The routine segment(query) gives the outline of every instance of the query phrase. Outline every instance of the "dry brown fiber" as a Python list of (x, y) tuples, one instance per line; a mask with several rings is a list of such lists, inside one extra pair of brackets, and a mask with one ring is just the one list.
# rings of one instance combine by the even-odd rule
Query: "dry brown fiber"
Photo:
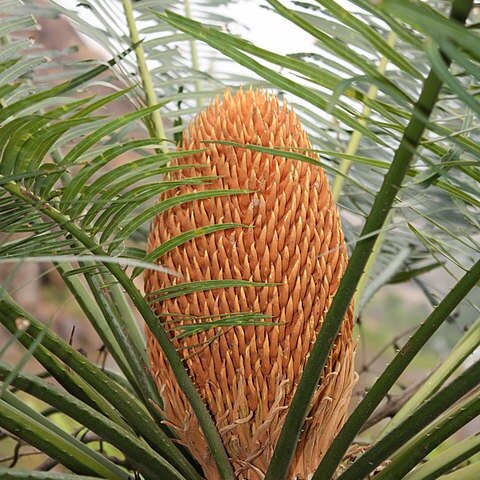
[[(272, 95), (262, 91), (239, 91), (234, 94), (227, 90), (222, 99), (217, 98), (191, 122), (180, 147), (185, 150), (207, 148), (205, 152), (175, 160), (178, 165), (198, 165), (172, 173), (171, 180), (200, 176), (219, 176), (213, 182), (201, 185), (186, 185), (162, 194), (160, 201), (182, 194), (215, 189), (248, 189), (254, 193), (220, 197), (187, 203), (170, 209), (154, 219), (149, 236), (148, 251), (183, 232), (217, 223), (236, 222), (251, 226), (216, 232), (189, 241), (160, 258), (158, 263), (179, 273), (178, 277), (157, 271), (145, 272), (146, 293), (179, 283), (215, 279), (238, 279), (281, 284), (267, 287), (236, 287), (195, 293), (153, 304), (155, 312), (173, 336), (181, 332), (175, 325), (205, 320), (194, 318), (241, 312), (258, 312), (270, 315), (277, 326), (238, 326), (221, 330), (212, 328), (190, 337), (173, 340), (189, 374), (213, 416), (239, 479), (258, 480), (264, 477), (289, 406), (309, 354), (346, 267), (347, 255), (339, 217), (323, 169), (319, 166), (240, 147), (203, 142), (210, 140), (219, 140), (287, 149), (310, 149), (311, 145), (294, 112)], [(355, 377), (353, 366), (354, 344), (352, 339), (353, 311), (351, 306), (343, 322), (310, 409), (288, 478), (306, 479), (315, 469), (346, 417)], [(178, 385), (157, 341), (147, 329), (151, 368), (164, 401), (164, 414), (176, 431), (181, 442), (187, 446), (202, 466), (207, 480), (217, 480), (219, 476), (195, 415)], [(312, 159), (320, 160), (316, 154), (306, 152)]]

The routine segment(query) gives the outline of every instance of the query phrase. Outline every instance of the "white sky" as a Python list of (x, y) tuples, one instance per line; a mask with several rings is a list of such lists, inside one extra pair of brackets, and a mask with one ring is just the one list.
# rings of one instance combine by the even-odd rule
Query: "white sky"
[(285, 54), (308, 50), (307, 47), (313, 45), (313, 40), (312, 36), (286, 20), (279, 15), (265, 9), (260, 5), (269, 6), (266, 2), (261, 1), (257, 2), (250, 0), (233, 3), (227, 7), (221, 7), (219, 11), (233, 18), (236, 18), (241, 25), (248, 25), (248, 29), (243, 28), (241, 29), (236, 28), (233, 32), (261, 47), (279, 54)]
[[(277, 14), (273, 13), (265, 8), (268, 4), (264, 1), (246, 0), (236, 2), (232, 2), (227, 6), (218, 6), (218, 13), (235, 19), (237, 24), (232, 26), (232, 32), (266, 49), (282, 54), (291, 53), (308, 50), (308, 46), (314, 44), (311, 36)], [(77, 6), (79, 2), (75, 0), (53, 0), (57, 3), (68, 9), (76, 10), (85, 19), (94, 24), (95, 20), (86, 8)], [(239, 27), (238, 24), (244, 26), (248, 25), (248, 28)]]

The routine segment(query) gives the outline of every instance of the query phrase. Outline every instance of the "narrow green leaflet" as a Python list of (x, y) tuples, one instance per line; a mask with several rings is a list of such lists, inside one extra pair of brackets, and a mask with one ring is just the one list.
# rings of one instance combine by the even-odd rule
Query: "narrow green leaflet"
[(433, 270), (442, 266), (442, 263), (438, 262), (435, 262), (419, 268), (400, 272), (394, 275), (389, 281), (390, 284), (401, 283), (406, 282), (406, 281)]
[(194, 323), (184, 323), (180, 325), (175, 325), (171, 330), (179, 329), (182, 332), (174, 336), (176, 340), (197, 334), (212, 328), (224, 328), (240, 326), (249, 326), (270, 327), (279, 325), (279, 323), (268, 321), (271, 317), (260, 313), (245, 312), (241, 312), (235, 315), (222, 315), (220, 319), (210, 318), (211, 319), (194, 317), (194, 319), (188, 317), (183, 319), (185, 321), (190, 321), (194, 320)]
[[(87, 136), (71, 149), (59, 164), (62, 167), (68, 167), (75, 163), (79, 156), (95, 145), (100, 140), (123, 126), (127, 125), (132, 122), (148, 115), (159, 107), (159, 105), (152, 107), (147, 107), (143, 109), (126, 114), (119, 118), (114, 120), (99, 128)], [(58, 179), (56, 176), (52, 176), (44, 185), (41, 191), (44, 194), (48, 194)]]
[[(167, 11), (165, 15), (155, 14), (160, 18), (174, 26), (186, 32), (193, 37), (204, 41), (216, 49), (233, 59), (240, 64), (250, 69), (267, 80), (270, 81), (278, 87), (286, 90), (306, 100), (312, 104), (325, 111), (329, 108), (329, 98), (325, 98), (325, 95), (304, 86), (285, 77), (285, 76), (275, 72), (269, 68), (262, 65), (243, 53), (225, 43), (215, 39), (214, 30), (203, 26), (201, 24)], [(366, 137), (370, 138), (376, 142), (383, 144), (381, 139), (347, 113), (340, 109), (335, 108), (333, 112), (335, 117), (349, 126), (362, 132)]]
[[(91, 185), (86, 187), (83, 193), (72, 205), (76, 213), (80, 205), (87, 211), (81, 220), (83, 227), (88, 227), (98, 215), (93, 227), (97, 228), (113, 215), (122, 204), (129, 208), (128, 203), (140, 192), (150, 189), (150, 193), (155, 196), (162, 192), (186, 182), (204, 183), (202, 180), (194, 179), (172, 182), (164, 179), (160, 181), (156, 176), (163, 175), (195, 166), (192, 165), (164, 166), (176, 155), (162, 154), (160, 159), (156, 155), (134, 162), (132, 166), (126, 165), (106, 173), (94, 181)], [(134, 186), (141, 181), (145, 182), (151, 177), (157, 182), (148, 184), (143, 183), (139, 186)], [(144, 195), (140, 203), (146, 202), (150, 197)], [(98, 194), (97, 198), (93, 196)]]
[(217, 280), (195, 281), (174, 285), (158, 290), (150, 292), (147, 296), (148, 302), (159, 302), (200, 291), (205, 291), (219, 289), (241, 287), (258, 287), (273, 286), (277, 284), (255, 282), (244, 280), (228, 280)]
[(437, 74), (448, 87), (467, 105), (480, 117), (480, 102), (476, 100), (474, 95), (470, 94), (465, 88), (465, 86), (450, 73), (435, 45), (431, 42), (426, 45), (426, 50), (432, 65)]
[(2, 74), (0, 78), (0, 86), (7, 84), (15, 80), (29, 72), (46, 61), (46, 60), (36, 57), (38, 58), (26, 58), (18, 61), (8, 68), (2, 71)]
[[(62, 202), (68, 204), (74, 200), (77, 196), (84, 189), (85, 185), (90, 178), (103, 167), (116, 158), (124, 153), (138, 149), (156, 145), (156, 142), (150, 139), (141, 139), (127, 142), (121, 145), (117, 145), (103, 152), (99, 155), (88, 162), (65, 188), (62, 197)], [(115, 180), (121, 177), (121, 172), (118, 170), (122, 168), (134, 169), (141, 162), (137, 160), (133, 166), (131, 161), (126, 165), (115, 168)], [(79, 207), (75, 205), (70, 208), (74, 216)]]
[(150, 220), (160, 213), (165, 211), (175, 206), (190, 202), (224, 196), (246, 194), (251, 192), (247, 190), (233, 190), (207, 190), (181, 195), (164, 200), (154, 206), (148, 208), (119, 228), (114, 234), (115, 242), (120, 242), (125, 240), (138, 229), (141, 225)]
[(421, 74), (395, 49), (388, 45), (385, 39), (372, 27), (358, 18), (333, 0), (317, 0), (318, 3), (329, 9), (335, 18), (341, 18), (342, 22), (354, 29), (364, 37), (373, 46), (375, 51), (383, 55), (403, 71), (417, 78), (421, 78)]
[[(462, 23), (449, 21), (448, 17), (444, 16), (440, 12), (428, 5), (422, 2), (413, 2), (405, 0), (384, 0), (381, 5), (381, 8), (405, 21), (410, 25), (428, 35), (452, 39), (454, 43), (464, 48), (479, 61), (480, 57), (478, 47), (479, 35), (474, 29), (464, 29)], [(461, 4), (457, 3), (458, 11), (462, 10), (462, 15), (470, 6), (470, 2), (466, 1)]]
[[(112, 201), (104, 204), (103, 212), (97, 218), (93, 226), (94, 231), (102, 231), (100, 242), (105, 245), (110, 236), (115, 232), (120, 232), (125, 224), (134, 221), (137, 217), (135, 210), (140, 211), (139, 215), (146, 212), (149, 207), (143, 211), (141, 210), (145, 203), (152, 199), (157, 199), (159, 195), (169, 190), (172, 190), (183, 185), (202, 185), (215, 179), (217, 177), (191, 177), (193, 178), (183, 179), (176, 181), (158, 181), (146, 184), (141, 184), (112, 199)], [(132, 183), (132, 176), (123, 182), (119, 182), (113, 191), (117, 191), (123, 185)], [(100, 201), (107, 197), (112, 198), (112, 191), (110, 190), (98, 200)], [(109, 251), (113, 251), (119, 244), (119, 241), (109, 245)], [(179, 167), (167, 167), (167, 171), (171, 169), (176, 169)], [(139, 172), (139, 176), (144, 177), (143, 172)], [(134, 184), (140, 178), (136, 176)], [(143, 222), (138, 225), (138, 227), (142, 226)], [(136, 229), (130, 233), (135, 233)]]
[(56, 97), (73, 90), (106, 71), (131, 52), (131, 47), (116, 57), (108, 61), (107, 63), (94, 68), (87, 72), (50, 89), (38, 92), (21, 99), (0, 110), (0, 124), (10, 117), (15, 115), (30, 107), (37, 105), (43, 100)]
[[(42, 162), (44, 161), (46, 156), (51, 150), (56, 142), (67, 132), (76, 126), (87, 125), (95, 122), (95, 118), (82, 118), (78, 119), (68, 119), (46, 127), (32, 134), (30, 138), (18, 147), (17, 151), (13, 151), (10, 157), (5, 156), (5, 161), (9, 160), (12, 163), (14, 172), (20, 172), (25, 171), (30, 172), (45, 166)], [(59, 166), (49, 172), (53, 175), (57, 172), (65, 172), (65, 167)]]
[[(246, 225), (233, 223), (226, 223), (224, 224), (212, 225), (184, 232), (164, 242), (153, 250), (141, 260), (148, 262), (154, 263), (155, 262), (164, 255), (173, 249), (193, 239), (219, 231), (237, 228), (250, 228)], [(136, 267), (131, 274), (132, 280), (142, 273), (145, 269), (141, 267)]]
[[(14, 57), (21, 57), (21, 51), (27, 49), (31, 44), (31, 42), (25, 39), (15, 40), (0, 47), (0, 64), (9, 60)], [(0, 94), (1, 99), (3, 95)]]
[(22, 17), (7, 19), (9, 20), (2, 19), (2, 22), (0, 24), (0, 38), (14, 32), (24, 29), (28, 29), (36, 25), (35, 21), (32, 16), (22, 16)]
[(347, 44), (340, 39), (331, 37), (307, 21), (306, 21), (294, 11), (286, 7), (277, 0), (267, 0), (275, 9), (275, 11), (290, 21), (310, 34), (325, 46), (329, 50), (345, 62), (359, 69), (367, 74), (369, 79), (375, 79), (381, 88), (391, 93), (394, 92), (401, 98), (408, 101), (408, 96), (403, 92), (386, 77), (373, 66), (367, 58), (359, 54)]

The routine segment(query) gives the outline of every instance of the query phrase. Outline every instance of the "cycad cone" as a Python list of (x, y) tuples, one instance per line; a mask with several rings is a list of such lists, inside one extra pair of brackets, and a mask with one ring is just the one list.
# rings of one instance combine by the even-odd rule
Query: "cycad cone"
[[(261, 480), (267, 469), (290, 403), (311, 349), (348, 262), (339, 218), (323, 169), (317, 166), (275, 155), (256, 152), (244, 148), (203, 142), (219, 140), (281, 148), (309, 149), (311, 145), (295, 114), (273, 96), (261, 91), (249, 91), (233, 94), (226, 90), (223, 100), (217, 99), (191, 123), (183, 138), (183, 149), (208, 148), (206, 152), (179, 159), (177, 164), (196, 165), (174, 173), (172, 179), (208, 175), (219, 176), (218, 180), (202, 185), (187, 185), (164, 194), (161, 199), (207, 189), (248, 189), (254, 193), (219, 197), (180, 205), (161, 214), (154, 220), (149, 237), (149, 251), (185, 231), (220, 223), (237, 222), (251, 226), (212, 233), (192, 240), (172, 250), (159, 260), (162, 265), (179, 273), (178, 277), (150, 270), (145, 275), (146, 293), (179, 283), (215, 279), (238, 279), (279, 283), (279, 286), (219, 289), (191, 294), (154, 304), (155, 311), (166, 327), (196, 321), (182, 316), (204, 316), (252, 311), (270, 315), (279, 326), (238, 326), (233, 328), (213, 329), (174, 342), (192, 379), (214, 418), (239, 479)], [(289, 477), (303, 479), (313, 472), (345, 419), (354, 381), (352, 327), (353, 312), (350, 307), (326, 366), (299, 443)], [(219, 478), (195, 416), (179, 387), (155, 338), (147, 330), (151, 367), (164, 401), (165, 416), (200, 463), (208, 480)], [(314, 153), (307, 153), (312, 158), (319, 160)]]

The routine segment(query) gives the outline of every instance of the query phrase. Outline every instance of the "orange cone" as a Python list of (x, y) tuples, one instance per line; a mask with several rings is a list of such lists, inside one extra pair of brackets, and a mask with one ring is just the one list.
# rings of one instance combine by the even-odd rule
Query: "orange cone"
[[(148, 251), (183, 232), (218, 223), (237, 222), (250, 226), (215, 232), (192, 240), (172, 250), (159, 259), (160, 264), (179, 273), (178, 277), (151, 270), (145, 273), (146, 293), (184, 282), (218, 279), (238, 279), (281, 284), (267, 287), (237, 287), (198, 292), (153, 304), (159, 318), (173, 335), (183, 332), (176, 325), (197, 322), (223, 314), (257, 312), (271, 315), (277, 326), (237, 326), (229, 328), (211, 328), (194, 335), (173, 340), (189, 374), (213, 416), (239, 479), (261, 480), (266, 472), (290, 403), (309, 354), (346, 267), (347, 255), (339, 217), (323, 169), (317, 166), (275, 155), (256, 152), (244, 148), (204, 142), (219, 140), (287, 149), (310, 149), (311, 145), (294, 112), (279, 104), (277, 98), (264, 92), (250, 90), (233, 95), (227, 90), (222, 100), (217, 99), (191, 123), (183, 138), (183, 149), (207, 148), (206, 152), (178, 159), (176, 164), (197, 165), (172, 173), (171, 180), (200, 176), (219, 176), (213, 182), (200, 185), (185, 185), (162, 194), (161, 201), (180, 194), (217, 189), (249, 189), (251, 194), (225, 196), (192, 202), (174, 207), (156, 217), (149, 233)], [(313, 472), (345, 420), (354, 382), (353, 308), (349, 308), (325, 369), (296, 451), (289, 478), (305, 479)], [(196, 418), (174, 377), (156, 340), (147, 329), (151, 368), (164, 401), (164, 414), (176, 431), (181, 442), (187, 446), (202, 466), (207, 480), (215, 480), (219, 477)], [(314, 153), (306, 154), (318, 160)]]

